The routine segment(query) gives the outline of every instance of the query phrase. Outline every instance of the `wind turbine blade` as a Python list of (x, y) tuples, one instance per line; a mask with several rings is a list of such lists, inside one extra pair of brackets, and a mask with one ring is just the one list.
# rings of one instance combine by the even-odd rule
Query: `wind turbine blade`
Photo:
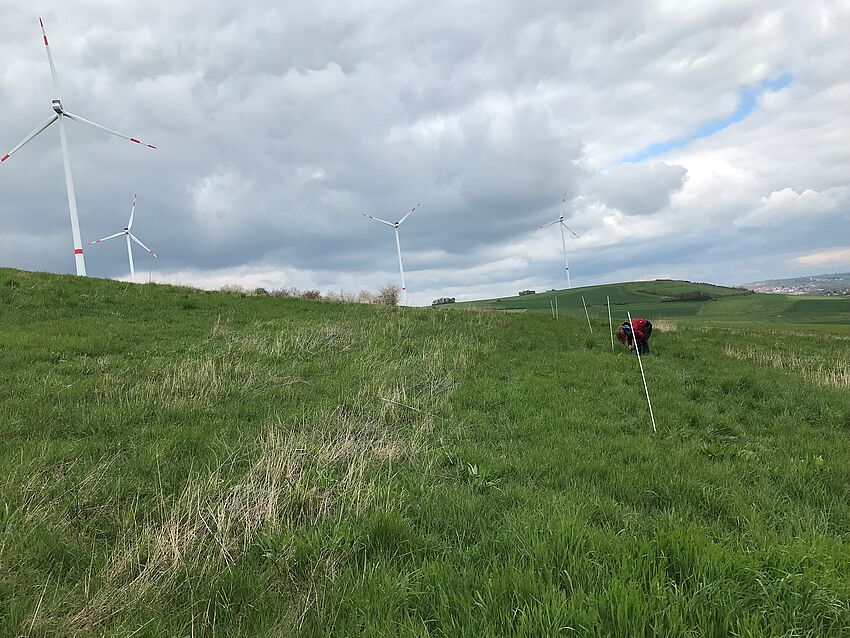
[(90, 126), (116, 136), (138, 144), (146, 146), (152, 149), (157, 149), (156, 146), (142, 142), (138, 139), (124, 134), (96, 123), (74, 114), (64, 111), (64, 115), (70, 119)]
[(415, 206), (403, 217), (398, 221), (399, 225), (403, 223), (420, 205), (421, 207), (421, 202)]
[(128, 233), (129, 237), (138, 244), (150, 254), (157, 259), (159, 257), (149, 248), (139, 240), (136, 236), (131, 233)]
[(134, 192), (134, 194), (131, 207), (131, 212), (129, 220), (127, 229), (128, 231), (132, 228), (134, 217), (135, 208), (136, 202), (136, 195)]
[(391, 227), (394, 227), (394, 224), (385, 220), (375, 217), (366, 213), (362, 213), (363, 215), (364, 216), (375, 221), (385, 224)]
[(87, 245), (91, 245), (109, 240), (115, 238), (120, 237), (126, 233), (122, 230), (121, 232), (115, 233), (109, 236), (87, 243)]
[(553, 221), (539, 226), (534, 230), (538, 230), (552, 225), (560, 222), (560, 219)]
[(43, 22), (41, 18), (38, 19), (41, 27), (44, 42), (46, 49), (51, 74), (54, 88), (54, 98), (59, 99), (60, 88), (59, 85), (58, 77), (55, 66), (50, 49)]
[(10, 151), (0, 158), (0, 162), (7, 160), (12, 155), (47, 128), (59, 118), (58, 114), (54, 114), (43, 124), (36, 128), (30, 133), (16, 146)]
[(565, 229), (570, 232), (575, 238), (580, 239), (582, 238), (577, 234), (565, 224), (562, 223)]

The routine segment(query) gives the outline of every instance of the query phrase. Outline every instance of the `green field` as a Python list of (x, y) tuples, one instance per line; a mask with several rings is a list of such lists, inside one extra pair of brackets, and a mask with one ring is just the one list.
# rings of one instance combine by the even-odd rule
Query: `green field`
[[(604, 285), (566, 290), (542, 292), (532, 295), (460, 303), (456, 306), (492, 310), (523, 309), (532, 312), (550, 313), (550, 301), (557, 296), (560, 313), (584, 315), (581, 296), (585, 298), (590, 316), (607, 317), (606, 297), (610, 297), (613, 315), (624, 319), (627, 307), (634, 317), (641, 315), (651, 319), (694, 317), (710, 321), (731, 321), (789, 323), (850, 324), (850, 297), (819, 297), (753, 293), (741, 289), (671, 280), (649, 281)], [(690, 291), (703, 291), (714, 297), (714, 301), (661, 301), (665, 296)]]
[[(592, 291), (594, 333), (575, 315), (554, 321), (544, 313), (453, 312), (246, 296), (0, 269), (0, 436), (0, 636), (340, 636), (665, 636), (848, 636), (850, 627), (850, 329), (816, 324), (819, 303), (792, 311), (809, 318), (796, 325), (676, 319), (652, 336), (652, 354), (644, 362), (659, 430), (653, 435), (636, 360), (622, 349), (612, 352), (606, 322), (596, 305), (618, 287)], [(646, 315), (653, 307), (651, 298), (636, 300), (638, 284), (622, 286), (619, 301)], [(743, 318), (773, 312), (757, 295), (706, 303), (749, 304)], [(830, 322), (847, 309), (825, 313)]]

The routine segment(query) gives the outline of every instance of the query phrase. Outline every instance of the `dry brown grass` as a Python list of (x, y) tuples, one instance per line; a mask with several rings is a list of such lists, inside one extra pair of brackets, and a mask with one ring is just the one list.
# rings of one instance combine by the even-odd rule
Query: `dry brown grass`
[(751, 361), (760, 365), (767, 366), (797, 374), (807, 381), (818, 385), (845, 388), (850, 387), (850, 360), (845, 358), (828, 359), (822, 356), (808, 355), (802, 355), (786, 352), (771, 351), (752, 347), (739, 348), (728, 345), (723, 349), (726, 355), (740, 360)]
[[(97, 576), (104, 584), (70, 619), (69, 626), (79, 631), (96, 627), (121, 610), (165, 595), (190, 563), (197, 577), (217, 574), (235, 562), (255, 541), (260, 531), (271, 533), (328, 519), (340, 520), (370, 511), (388, 511), (396, 507), (387, 489), (387, 472), (375, 473), (375, 462), (391, 459), (414, 459), (424, 446), (424, 431), (415, 431), (406, 436), (394, 435), (375, 423), (363, 422), (341, 408), (323, 417), (323, 423), (304, 423), (292, 433), (280, 422), (271, 422), (262, 436), (247, 449), (242, 449), (210, 471), (193, 473), (172, 505), (166, 505), (163, 499), (159, 515), (139, 522)], [(231, 483), (232, 466), (244, 455), (257, 457), (240, 481)], [(325, 578), (332, 575), (335, 558), (332, 552), (322, 557)], [(392, 411), (394, 407), (382, 407), (382, 411)], [(428, 427), (430, 418), (421, 420)]]
[(652, 323), (653, 329), (662, 332), (674, 332), (678, 331), (679, 327), (678, 323), (674, 321), (670, 320), (660, 319)]
[[(430, 434), (467, 360), (483, 343), (478, 339), (449, 330), (427, 339), (419, 338), (415, 349), (407, 341), (420, 320), (389, 313), (377, 332), (374, 325), (318, 323), (291, 329), (281, 323), (235, 327), (216, 322), (208, 338), (175, 364), (164, 360), (161, 369), (145, 376), (105, 373), (101, 401), (167, 406), (211, 407), (236, 395), (265, 390), (296, 379), (301, 365), (317, 358), (330, 365), (343, 367), (362, 380), (344, 405), (305, 414), (298, 423), (270, 415), (261, 437), (228, 444), (229, 453), (216, 466), (192, 469), (177, 493), (168, 498), (160, 489), (159, 505), (154, 512), (133, 507), (118, 513), (117, 503), (104, 492), (117, 475), (115, 456), (95, 462), (81, 479), (73, 463), (53, 466), (44, 458), (23, 484), (24, 509), (31, 522), (48, 519), (72, 529), (73, 514), (65, 511), (70, 492), (112, 510), (126, 521), (126, 530), (118, 546), (108, 549), (101, 564), (92, 564), (84, 583), (84, 604), (72, 607), (48, 594), (36, 615), (28, 619), (31, 629), (70, 635), (99, 633), (118, 617), (171, 598), (191, 579), (216, 579), (267, 535), (285, 538), (294, 530), (324, 522), (336, 525), (368, 512), (390, 512), (398, 507), (392, 486), (393, 468), (400, 463), (415, 464), (424, 475), (430, 472), (438, 456)], [(311, 562), (312, 576), (300, 587), (301, 604), (293, 609), (295, 623), (322, 600), (324, 583), (332, 581), (347, 549), (328, 545)], [(291, 546), (277, 548), (276, 563), (283, 579), (297, 559)], [(199, 625), (209, 628), (214, 619), (200, 619)]]

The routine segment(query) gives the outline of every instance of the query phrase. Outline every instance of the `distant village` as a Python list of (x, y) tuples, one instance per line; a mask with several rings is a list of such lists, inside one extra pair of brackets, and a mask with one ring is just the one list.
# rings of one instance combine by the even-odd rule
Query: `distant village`
[(850, 273), (838, 273), (832, 274), (776, 280), (771, 280), (746, 284), (743, 287), (756, 292), (792, 295), (831, 296), (850, 296)]

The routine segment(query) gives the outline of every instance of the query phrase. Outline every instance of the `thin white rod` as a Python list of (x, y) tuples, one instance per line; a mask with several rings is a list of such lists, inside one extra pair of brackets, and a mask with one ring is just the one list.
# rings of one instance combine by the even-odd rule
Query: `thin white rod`
[(128, 231), (128, 236), (139, 245), (146, 251), (151, 254), (154, 258), (158, 258), (158, 255), (142, 242), (132, 233)]
[(649, 393), (641, 358), (637, 339), (632, 321), (632, 319), (629, 311), (627, 311), (629, 322), (629, 326), (631, 327), (632, 339), (639, 363), (640, 370), (647, 400), (652, 423), (653, 428), (653, 432), (657, 432), (656, 424), (652, 407)]
[(133, 257), (131, 240), (129, 234), (127, 234), (126, 239), (128, 255), (130, 272), (130, 281), (133, 282), (135, 281), (135, 274)]
[(363, 216), (374, 221), (376, 221), (394, 228), (394, 224), (388, 221), (378, 218), (366, 213), (362, 213)]
[(558, 298), (559, 297), (555, 296), (555, 309), (556, 319), (559, 319), (559, 315)]
[(54, 98), (59, 100), (60, 87), (58, 77), (50, 49), (43, 22), (39, 17), (39, 21), (43, 36), (43, 39), (47, 54), (50, 70), (54, 88)]
[(68, 145), (63, 116), (59, 117), (58, 122), (66, 182), (66, 187), (69, 205), (76, 270), (77, 276), (86, 276), (86, 270), (79, 224), (77, 207), (74, 184), (69, 155)]
[(610, 301), (610, 297), (606, 296), (607, 305), (608, 309), (609, 327), (610, 332), (611, 336), (611, 341), (612, 351), (615, 351), (614, 340), (613, 327), (611, 314)]
[(555, 319), (555, 314), (554, 303), (552, 299), (550, 299), (550, 312), (552, 316), (553, 319)]
[(591, 334), (593, 333), (592, 326), (589, 317), (589, 315), (583, 294), (581, 297), (585, 312), (587, 321)]
[(107, 133), (140, 145), (156, 150), (156, 146), (143, 142), (138, 139), (96, 123), (80, 116), (63, 110), (63, 114), (71, 120), (84, 124), (103, 131)]
[(408, 298), (403, 266), (402, 256), (400, 244), (399, 232), (397, 227), (394, 228), (396, 241), (401, 280), (403, 297), (404, 301), (404, 305), (407, 305)]
[(134, 215), (136, 203), (136, 194), (134, 194), (131, 206), (131, 211), (128, 223), (128, 228), (127, 226), (128, 231), (132, 229), (134, 219)]
[(8, 159), (24, 146), (47, 128), (59, 118), (58, 114), (54, 114), (43, 124), (34, 129), (17, 145), (10, 151), (1, 157), (0, 158), (0, 162), (4, 162)]
[(571, 282), (567, 251), (566, 245), (565, 232), (565, 226), (562, 220), (559, 225), (561, 234), (563, 254), (564, 260), (564, 264), (568, 286), (569, 289), (571, 289)]
[(113, 234), (87, 243), (87, 245), (91, 245), (104, 242), (127, 234), (126, 231), (122, 231)]
[(397, 222), (400, 226), (420, 205), (421, 207), (421, 202), (415, 206)]
[(560, 222), (560, 218), (553, 221), (544, 224), (537, 227), (536, 228), (535, 230), (539, 230)]

